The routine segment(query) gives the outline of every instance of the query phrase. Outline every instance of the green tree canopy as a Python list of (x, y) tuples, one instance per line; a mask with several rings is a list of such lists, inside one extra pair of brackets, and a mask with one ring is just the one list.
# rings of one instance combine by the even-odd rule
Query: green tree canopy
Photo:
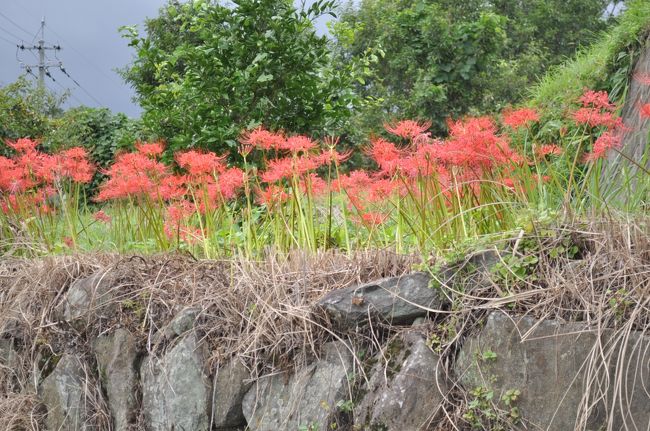
[(606, 9), (612, 3), (607, 0), (363, 0), (358, 5), (350, 4), (342, 13), (340, 21), (333, 26), (340, 58), (350, 62), (370, 48), (380, 48), (386, 55), (374, 66), (375, 77), (357, 89), (367, 97), (378, 99), (380, 103), (361, 112), (356, 119), (357, 129), (370, 129), (393, 117), (414, 117), (431, 120), (439, 131), (444, 130), (444, 118), (471, 112), (493, 112), (510, 103), (514, 103), (524, 95), (527, 87), (547, 70), (549, 66), (560, 63), (607, 26)]
[(144, 36), (132, 27), (124, 28), (124, 34), (136, 50), (135, 61), (123, 73), (125, 80), (134, 87), (143, 110), (143, 122), (154, 132), (168, 141), (172, 148), (201, 147), (220, 150), (236, 148), (238, 136), (242, 129), (262, 124), (273, 129), (281, 128), (294, 132), (333, 131), (346, 121), (355, 98), (351, 84), (357, 69), (352, 62), (338, 67), (333, 64), (327, 38), (316, 34), (311, 20), (330, 11), (335, 2), (319, 0), (306, 11), (296, 10), (291, 0), (234, 0), (230, 6), (211, 0), (196, 0), (183, 3), (172, 1), (160, 10), (159, 16), (147, 21)]

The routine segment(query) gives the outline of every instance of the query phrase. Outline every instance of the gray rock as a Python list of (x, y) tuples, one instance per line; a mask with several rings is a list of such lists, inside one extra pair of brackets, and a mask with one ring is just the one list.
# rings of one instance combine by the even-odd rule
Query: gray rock
[(206, 356), (203, 346), (198, 343), (196, 334), (192, 333), (179, 339), (178, 343), (161, 358), (150, 357), (143, 362), (140, 373), (143, 396), (142, 404), (146, 423), (149, 429), (155, 431), (183, 430), (204, 431), (210, 429), (210, 413), (211, 385), (205, 371), (205, 360)]
[[(437, 417), (449, 387), (445, 374), (438, 366), (439, 357), (427, 346), (424, 338), (421, 334), (412, 333), (390, 344), (384, 355), (378, 355), (377, 363), (371, 372), (369, 382), (365, 390), (365, 395), (354, 409), (355, 428), (363, 429), (391, 431), (416, 430), (426, 429), (429, 423)], [(388, 364), (383, 358), (389, 356)]]
[(213, 420), (213, 426), (217, 428), (223, 428), (234, 427), (245, 425), (246, 421), (242, 409), (242, 403), (244, 396), (253, 384), (248, 381), (251, 377), (250, 373), (240, 360), (234, 359), (222, 367), (217, 370), (217, 375), (214, 383), (213, 394), (214, 395), (212, 412)]
[(321, 359), (297, 371), (291, 375), (276, 375), (261, 379), (245, 395), (243, 403), (243, 411), (251, 431), (297, 430), (302, 426), (309, 426), (319, 430), (329, 430), (332, 422), (336, 421), (338, 410), (337, 404), (349, 399), (348, 374), (352, 369), (352, 356), (346, 346), (340, 342), (334, 342), (324, 345)]
[(113, 298), (113, 290), (117, 281), (114, 275), (110, 272), (100, 271), (88, 277), (76, 280), (71, 285), (63, 301), (57, 308), (57, 313), (60, 320), (67, 321), (76, 328), (80, 330), (88, 324), (91, 318), (102, 313), (108, 313), (105, 307)]
[(124, 329), (118, 329), (112, 334), (99, 337), (94, 344), (94, 348), (102, 384), (108, 397), (108, 401), (113, 427), (116, 431), (127, 430), (134, 421), (137, 415), (137, 379), (136, 362), (138, 354), (135, 337)]
[(172, 339), (178, 336), (180, 336), (193, 329), (196, 320), (201, 310), (201, 309), (194, 307), (187, 307), (180, 311), (164, 329), (163, 334), (166, 339)]
[(368, 319), (368, 315), (377, 316), (389, 322), (396, 324), (409, 324), (419, 317), (427, 315), (427, 310), (422, 308), (441, 309), (445, 304), (443, 299), (438, 290), (429, 288), (430, 276), (425, 273), (414, 273), (398, 277), (381, 279), (370, 283), (332, 291), (320, 300), (318, 304), (329, 316), (335, 323), (343, 329), (353, 329), (357, 326), (362, 324)]
[[(515, 318), (515, 323), (504, 313), (494, 312), (489, 315), (486, 325), (479, 334), (467, 340), (462, 348), (456, 361), (455, 370), (466, 390), (483, 387), (494, 391), (494, 400), (499, 400), (507, 390), (515, 389), (521, 392), (515, 404), (529, 429), (562, 430), (576, 429), (597, 430), (604, 429), (650, 430), (650, 337), (634, 332), (622, 343), (612, 330), (604, 330), (600, 336), (578, 323), (562, 323), (550, 320), (538, 322), (529, 317)], [(524, 342), (522, 334), (527, 334)], [(608, 362), (603, 362), (601, 354)], [(625, 406), (623, 413), (620, 405)]]
[(85, 395), (86, 376), (80, 358), (70, 354), (63, 354), (55, 369), (43, 382), (40, 389), (40, 397), (47, 409), (46, 426), (48, 430), (69, 431), (92, 429), (87, 423), (89, 417)]

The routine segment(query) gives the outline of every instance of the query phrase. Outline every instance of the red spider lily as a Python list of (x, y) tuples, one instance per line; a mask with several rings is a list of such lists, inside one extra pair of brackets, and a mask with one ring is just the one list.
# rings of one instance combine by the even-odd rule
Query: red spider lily
[(21, 191), (16, 182), (21, 180), (23, 175), (23, 170), (17, 165), (15, 161), (2, 156), (0, 156), (0, 191), (4, 191), (13, 193), (17, 191)]
[(99, 210), (93, 214), (93, 219), (100, 222), (107, 224), (111, 222), (111, 217), (102, 210)]
[(352, 220), (357, 223), (364, 225), (369, 228), (375, 227), (385, 223), (389, 215), (378, 212), (373, 212), (367, 211), (369, 212), (362, 212), (359, 217), (352, 217)]
[(307, 152), (315, 148), (318, 145), (309, 138), (305, 136), (300, 135), (298, 136), (294, 136), (287, 138), (284, 142), (280, 144), (278, 148), (282, 150), (287, 150), (294, 154), (302, 152)]
[(283, 179), (301, 175), (317, 168), (321, 165), (320, 160), (317, 158), (306, 156), (299, 157), (291, 157), (269, 160), (266, 171), (261, 174), (262, 181), (266, 183), (273, 183)]
[(324, 195), (328, 189), (326, 181), (325, 181), (314, 173), (311, 173), (300, 181), (299, 186), (302, 193), (310, 195), (316, 197)]
[(603, 112), (600, 108), (593, 108), (583, 107), (572, 113), (573, 120), (579, 125), (588, 125), (591, 127), (599, 127), (603, 126), (609, 129), (622, 126), (622, 121), (619, 117), (615, 117), (613, 113), (607, 111)]
[(431, 121), (427, 121), (421, 122), (410, 120), (403, 120), (398, 122), (393, 125), (384, 122), (384, 127), (386, 131), (396, 136), (407, 139), (414, 139), (419, 136), (425, 133), (431, 126)]
[(188, 191), (187, 185), (189, 182), (188, 176), (169, 175), (162, 178), (157, 188), (153, 192), (152, 199), (160, 198), (164, 200), (176, 200), (180, 199), (186, 195)]
[(142, 154), (150, 157), (157, 158), (163, 153), (164, 149), (164, 143), (161, 141), (150, 143), (137, 141), (135, 145), (138, 152)]
[(484, 117), (477, 117), (449, 123), (451, 138), (436, 149), (438, 160), (447, 165), (469, 168), (477, 172), (497, 166), (507, 165), (513, 162), (520, 163), (523, 159), (511, 149), (507, 139), (496, 134), (496, 127), (491, 119)]
[(11, 141), (7, 140), (6, 143), (9, 147), (13, 148), (16, 152), (24, 154), (29, 153), (36, 151), (36, 147), (38, 144), (38, 142), (27, 138), (22, 138), (15, 141)]
[(200, 152), (193, 150), (175, 153), (175, 158), (179, 166), (187, 171), (190, 175), (200, 177), (221, 173), (225, 170), (225, 166), (223, 162), (226, 156), (218, 156), (212, 152)]
[(502, 115), (502, 119), (503, 123), (513, 129), (518, 129), (522, 127), (528, 127), (529, 124), (539, 121), (539, 116), (538, 112), (534, 109), (528, 108), (522, 108), (515, 110), (506, 110)]
[(242, 188), (244, 184), (244, 172), (238, 168), (230, 168), (223, 172), (219, 177), (217, 181), (219, 193), (225, 199), (231, 199), (235, 197), (238, 190)]
[(549, 155), (561, 155), (563, 152), (562, 148), (554, 144), (546, 144), (548, 145), (543, 145), (538, 148), (537, 149), (536, 153), (539, 157), (543, 158)]
[(394, 173), (400, 166), (400, 161), (403, 154), (393, 143), (381, 138), (376, 138), (371, 141), (371, 147), (366, 151), (375, 161), (379, 166), (382, 172), (388, 174)]
[(342, 153), (337, 152), (332, 146), (322, 152), (320, 155), (315, 156), (321, 165), (328, 165), (332, 163), (340, 164), (347, 160), (352, 154), (352, 150)]
[(650, 118), (650, 103), (646, 103), (648, 104), (644, 104), (639, 107), (639, 111), (640, 117), (644, 119), (649, 118)]
[(191, 202), (186, 200), (182, 200), (167, 207), (163, 229), (166, 236), (171, 239), (178, 237), (180, 239), (187, 242), (194, 242), (195, 239), (200, 238), (201, 231), (197, 232), (192, 229), (185, 226), (184, 225), (191, 216), (196, 213), (196, 206)]
[(69, 178), (75, 183), (84, 184), (89, 183), (92, 179), (95, 172), (95, 166), (88, 161), (88, 155), (86, 150), (80, 147), (76, 147), (66, 150), (55, 156), (55, 160), (57, 165), (56, 169), (55, 176)]
[(166, 166), (159, 162), (139, 153), (124, 153), (117, 156), (115, 163), (108, 169), (104, 172), (109, 178), (102, 186), (96, 200), (101, 201), (124, 198), (130, 196), (151, 195), (155, 195), (157, 186), (163, 178), (168, 175), (168, 170)]
[(73, 238), (69, 237), (65, 237), (64, 236), (63, 241), (66, 246), (67, 247), (71, 249), (75, 246)]
[(346, 191), (350, 195), (358, 194), (357, 192), (368, 188), (373, 181), (365, 170), (356, 170), (347, 175), (343, 173), (334, 183), (334, 189), (337, 191)]
[(496, 133), (497, 129), (496, 125), (493, 120), (493, 119), (487, 116), (483, 116), (479, 117), (467, 117), (463, 119), (455, 120), (448, 119), (447, 124), (450, 136), (454, 137), (457, 136), (464, 136), (470, 134), (482, 132)]
[(586, 90), (583, 94), (579, 99), (583, 106), (584, 107), (591, 107), (608, 111), (614, 111), (617, 106), (609, 102), (609, 97), (607, 91), (598, 91)]
[(591, 153), (586, 153), (583, 160), (586, 162), (595, 161), (604, 158), (609, 150), (619, 148), (622, 144), (623, 133), (619, 130), (613, 130), (611, 131), (607, 131), (597, 138), (595, 142)]
[(267, 206), (267, 208), (272, 208), (287, 201), (289, 199), (289, 195), (288, 195), (283, 187), (273, 184), (269, 184), (266, 189), (257, 189), (257, 199), (258, 203), (262, 204)]
[(259, 127), (251, 131), (247, 131), (243, 132), (239, 139), (242, 146), (242, 155), (246, 155), (251, 152), (251, 147), (255, 147), (264, 150), (279, 149), (284, 145), (285, 139), (280, 133), (273, 133), (261, 127)]

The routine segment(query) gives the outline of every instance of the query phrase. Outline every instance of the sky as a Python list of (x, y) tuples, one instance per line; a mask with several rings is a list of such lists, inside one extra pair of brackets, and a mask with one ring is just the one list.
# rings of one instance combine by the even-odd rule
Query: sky
[[(165, 0), (0, 0), (0, 87), (13, 82), (26, 71), (21, 65), (34, 65), (38, 63), (37, 52), (16, 49), (17, 44), (33, 45), (39, 41), (37, 35), (41, 20), (45, 16), (45, 40), (47, 45), (60, 45), (62, 49), (56, 52), (56, 59), (53, 51), (46, 51), (50, 61), (61, 61), (70, 78), (55, 68), (51, 69), (52, 76), (56, 81), (46, 78), (46, 86), (60, 94), (67, 88), (71, 94), (65, 106), (69, 107), (81, 105), (96, 107), (106, 107), (115, 112), (123, 112), (132, 117), (137, 117), (141, 110), (132, 100), (134, 92), (114, 70), (129, 64), (135, 52), (120, 35), (118, 29), (122, 25), (141, 25), (147, 17), (155, 17), (160, 7), (165, 4)], [(321, 19), (317, 24), (317, 30), (321, 33), (326, 32), (325, 21)], [(38, 68), (32, 68), (34, 74), (38, 75)]]

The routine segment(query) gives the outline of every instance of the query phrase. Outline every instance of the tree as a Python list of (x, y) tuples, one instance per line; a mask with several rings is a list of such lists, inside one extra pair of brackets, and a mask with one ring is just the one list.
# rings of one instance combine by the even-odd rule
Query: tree
[(25, 137), (39, 139), (48, 134), (51, 129), (50, 119), (61, 115), (63, 111), (61, 107), (67, 95), (58, 96), (46, 90), (42, 90), (24, 77), (20, 77), (16, 82), (0, 88), (0, 155), (8, 152), (8, 148), (3, 144), (6, 139), (12, 140)]
[(218, 151), (235, 149), (242, 129), (263, 125), (269, 128), (311, 134), (315, 131), (332, 132), (345, 123), (355, 99), (351, 84), (359, 69), (353, 61), (341, 66), (333, 65), (327, 38), (316, 34), (311, 20), (330, 11), (334, 1), (317, 0), (307, 11), (296, 10), (290, 0), (235, 0), (230, 7), (211, 0), (195, 0), (184, 3), (172, 1), (160, 10), (159, 16), (146, 22), (146, 35), (141, 36), (134, 27), (125, 28), (123, 32), (137, 52), (133, 64), (123, 71), (124, 79), (134, 87), (143, 110), (143, 122), (158, 136), (167, 140), (171, 148), (200, 147)]
[(433, 121), (435, 130), (444, 129), (444, 121), (447, 116), (466, 112), (477, 104), (482, 95), (482, 78), (493, 69), (505, 42), (505, 19), (487, 10), (481, 10), (478, 6), (483, 2), (461, 2), (463, 10), (454, 9), (442, 3), (420, 0), (364, 0), (358, 8), (352, 7), (343, 12), (342, 19), (334, 27), (334, 34), (339, 43), (339, 54), (343, 59), (352, 60), (373, 47), (381, 48), (385, 56), (374, 67), (375, 76), (357, 88), (364, 96), (377, 98), (382, 102), (373, 108), (361, 113), (362, 128), (377, 126), (391, 117), (409, 117), (426, 118)]
[(437, 131), (444, 131), (444, 118), (472, 112), (495, 112), (505, 105), (519, 101), (528, 87), (551, 66), (560, 63), (610, 24), (604, 11), (612, 3), (608, 0), (362, 0), (359, 5), (350, 4), (344, 11), (334, 29), (339, 55), (344, 61), (352, 60), (369, 48), (380, 47), (386, 55), (375, 67), (376, 78), (358, 88), (366, 96), (382, 100), (377, 109), (364, 109), (355, 120), (361, 129), (370, 129), (393, 117), (415, 117), (432, 120)]

